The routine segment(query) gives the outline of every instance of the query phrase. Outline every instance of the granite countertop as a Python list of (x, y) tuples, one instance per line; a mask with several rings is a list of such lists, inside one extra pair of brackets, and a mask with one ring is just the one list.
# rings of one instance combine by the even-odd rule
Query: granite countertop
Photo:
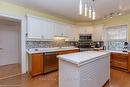
[(30, 54), (39, 53), (51, 52), (62, 51), (71, 50), (78, 49), (80, 48), (72, 47), (60, 47), (62, 48), (56, 47), (52, 47), (54, 48), (36, 48), (28, 49), (27, 52), (28, 53)]
[(85, 63), (87, 63), (95, 60), (101, 57), (101, 56), (110, 55), (110, 52), (106, 51), (84, 51), (86, 52), (73, 53), (71, 54), (59, 55), (57, 57), (62, 60), (73, 63), (73, 64), (77, 64), (79, 66)]

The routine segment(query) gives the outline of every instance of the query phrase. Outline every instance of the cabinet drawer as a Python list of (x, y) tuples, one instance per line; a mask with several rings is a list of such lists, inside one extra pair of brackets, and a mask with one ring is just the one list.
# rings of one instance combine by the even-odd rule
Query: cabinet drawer
[(59, 55), (66, 54), (79, 52), (79, 49), (75, 50), (73, 50), (61, 51), (58, 52)]
[(111, 61), (111, 66), (117, 67), (125, 69), (128, 69), (128, 63), (124, 62), (115, 61)]
[(120, 67), (118, 68), (128, 69), (128, 54), (118, 53), (111, 53), (111, 66)]
[(117, 61), (124, 62), (128, 62), (128, 54), (124, 54), (116, 53), (112, 53), (111, 56), (111, 61)]
[(116, 57), (125, 58), (123, 57), (128, 57), (128, 54), (116, 53), (111, 53), (111, 56)]

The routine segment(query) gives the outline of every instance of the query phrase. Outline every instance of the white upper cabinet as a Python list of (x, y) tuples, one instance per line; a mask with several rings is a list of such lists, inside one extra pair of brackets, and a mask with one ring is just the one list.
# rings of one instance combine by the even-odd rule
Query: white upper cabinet
[(79, 39), (79, 35), (82, 34), (92, 34), (92, 37), (94, 41), (100, 41), (102, 40), (103, 26), (103, 25), (87, 26), (80, 26), (64, 23), (51, 20), (47, 19), (42, 19), (35, 17), (29, 17), (31, 16), (27, 17), (27, 26), (28, 38), (42, 39), (49, 40), (53, 40), (54, 36), (66, 36), (68, 41), (78, 41)]
[(73, 41), (78, 40), (78, 31), (75, 26), (75, 25), (64, 23), (51, 20), (36, 18), (38, 17), (29, 17), (31, 16), (27, 17), (27, 24), (28, 38), (42, 39), (49, 40), (53, 40), (54, 36), (66, 36), (68, 40), (69, 40)]
[(84, 26), (80, 26), (79, 29), (79, 34), (93, 34), (93, 27)]
[(94, 26), (93, 39), (95, 41), (102, 41), (103, 31), (103, 25), (101, 23), (100, 25), (96, 25)]
[(70, 25), (68, 30), (69, 30), (68, 34), (70, 42), (71, 41), (78, 41), (79, 39), (79, 31), (77, 27), (78, 26), (73, 25)]
[(57, 22), (54, 22), (54, 36), (65, 36), (65, 34), (64, 30), (65, 26), (61, 23)]
[(54, 25), (53, 22), (47, 21), (49, 20), (45, 20), (38, 18), (32, 17), (28, 17), (27, 20), (27, 24), (28, 38), (32, 38), (43, 39), (52, 39), (54, 35), (53, 32), (54, 31), (53, 26)]
[(77, 41), (77, 35), (79, 35), (75, 33), (77, 32), (75, 28), (77, 27), (74, 27), (74, 25), (64, 23), (56, 22), (54, 24), (54, 35), (57, 36), (63, 36), (67, 37), (67, 41)]
[(28, 38), (42, 38), (42, 32), (41, 32), (43, 28), (43, 24), (42, 20), (34, 18), (35, 17), (27, 17), (27, 26)]
[(43, 39), (53, 39), (54, 35), (54, 23), (49, 21), (44, 21), (44, 27), (42, 35), (43, 33), (42, 37), (43, 35)]

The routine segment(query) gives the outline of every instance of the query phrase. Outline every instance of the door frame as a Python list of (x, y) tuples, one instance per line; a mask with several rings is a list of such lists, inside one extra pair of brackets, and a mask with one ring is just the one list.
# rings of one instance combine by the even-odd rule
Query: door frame
[(21, 24), (21, 30), (20, 28), (21, 38), (21, 47), (20, 45), (21, 49), (21, 73), (24, 74), (26, 73), (27, 69), (26, 55), (26, 17), (24, 16), (15, 16), (7, 14), (2, 14), (4, 13), (0, 12), (0, 16), (3, 17), (10, 18), (18, 20), (20, 20)]

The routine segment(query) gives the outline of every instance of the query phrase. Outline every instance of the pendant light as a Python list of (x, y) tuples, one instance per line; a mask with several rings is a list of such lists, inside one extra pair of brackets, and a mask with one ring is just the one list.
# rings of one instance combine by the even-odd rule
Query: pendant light
[(92, 19), (95, 20), (95, 17), (96, 13), (94, 9), (92, 12)]
[(80, 0), (79, 5), (79, 15), (82, 15), (83, 13), (83, 5), (82, 0)]
[(93, 17), (92, 16), (92, 9), (90, 5), (89, 10), (89, 18)]
[(86, 2), (84, 12), (84, 16), (87, 16), (88, 14), (88, 7)]
[(94, 2), (96, 0), (79, 0), (79, 15), (83, 15), (84, 13), (84, 16), (89, 18), (93, 20), (97, 19), (96, 18), (96, 14)]

